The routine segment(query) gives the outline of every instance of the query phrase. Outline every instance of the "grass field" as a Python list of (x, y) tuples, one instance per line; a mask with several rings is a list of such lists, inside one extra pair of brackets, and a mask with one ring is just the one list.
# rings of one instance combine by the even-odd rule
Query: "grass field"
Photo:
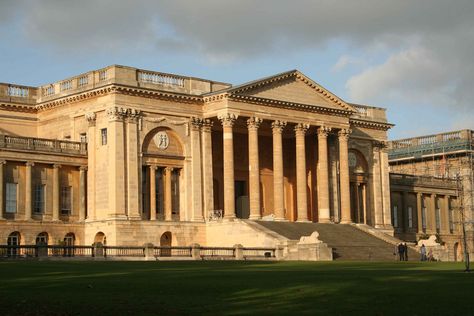
[(310, 314), (315, 315), (474, 315), (474, 274), (463, 273), (463, 265), (450, 263), (363, 263), (341, 262), (320, 263), (298, 262), (88, 262), (46, 262), (2, 261), (0, 265), (0, 315), (229, 315), (249, 315), (253, 314), (284, 315)]

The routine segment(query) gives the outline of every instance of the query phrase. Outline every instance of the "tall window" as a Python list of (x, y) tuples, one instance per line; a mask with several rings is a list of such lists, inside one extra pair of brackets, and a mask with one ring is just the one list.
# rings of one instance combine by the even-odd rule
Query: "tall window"
[(393, 226), (396, 228), (398, 228), (398, 207), (399, 206), (395, 205), (393, 207)]
[(85, 133), (81, 133), (80, 136), (80, 142), (83, 143), (87, 143), (87, 134)]
[(439, 232), (441, 228), (441, 211), (439, 207), (437, 207), (435, 212), (436, 228), (437, 232)]
[(454, 231), (454, 211), (452, 205), (452, 201), (450, 198), (448, 202), (448, 207), (449, 223), (449, 227), (450, 233), (453, 233)]
[(44, 195), (45, 186), (42, 184), (36, 184), (34, 190), (34, 200), (33, 211), (36, 213), (42, 214), (44, 211), (44, 206), (45, 202)]
[(65, 186), (61, 188), (61, 214), (64, 215), (70, 215), (71, 213), (71, 187), (69, 186)]
[(160, 168), (156, 170), (155, 177), (155, 185), (156, 207), (156, 211), (161, 219), (164, 215), (164, 178), (163, 176), (164, 172), (164, 168)]
[(423, 207), (422, 210), (422, 229), (425, 230), (426, 230), (427, 226), (426, 219), (426, 215), (427, 211), (426, 207)]
[(107, 130), (108, 129), (104, 128), (102, 129), (101, 130), (101, 144), (103, 145), (107, 145)]
[(179, 192), (180, 194), (179, 185), (179, 178), (180, 170), (175, 168), (172, 172), (172, 179), (171, 183), (172, 187), (172, 213), (175, 214), (179, 214), (180, 206), (180, 197)]
[(5, 212), (8, 213), (16, 213), (17, 209), (17, 184), (8, 182), (6, 183), (5, 192)]
[(408, 216), (408, 226), (409, 228), (413, 228), (413, 210), (411, 206), (409, 206), (407, 210)]

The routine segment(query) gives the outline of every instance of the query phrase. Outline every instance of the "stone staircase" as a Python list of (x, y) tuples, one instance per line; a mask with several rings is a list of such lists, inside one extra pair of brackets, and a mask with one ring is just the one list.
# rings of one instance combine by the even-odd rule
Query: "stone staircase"
[[(358, 228), (354, 225), (334, 224), (308, 223), (280, 222), (268, 221), (256, 221), (257, 224), (291, 240), (298, 240), (303, 236), (308, 236), (316, 230), (319, 234), (319, 239), (333, 249), (333, 256), (334, 260), (380, 261), (395, 261), (396, 257), (394, 254), (396, 239), (392, 239), (394, 243), (390, 243), (384, 240)], [(419, 260), (419, 255), (414, 249), (408, 248), (408, 259), (411, 261)]]

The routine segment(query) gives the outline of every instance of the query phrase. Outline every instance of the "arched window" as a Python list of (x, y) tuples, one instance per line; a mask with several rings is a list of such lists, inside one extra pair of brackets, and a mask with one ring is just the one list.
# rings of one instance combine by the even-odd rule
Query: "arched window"
[(12, 247), (7, 248), (7, 256), (17, 256), (19, 253), (19, 248), (16, 247), (19, 246), (21, 241), (21, 237), (20, 233), (16, 231), (17, 232), (13, 232), (8, 236), (7, 241), (7, 245)]
[[(163, 247), (171, 247), (172, 243), (172, 235), (170, 231), (163, 233), (160, 238), (160, 246)], [(163, 249), (162, 247), (161, 252), (161, 256), (171, 256), (171, 249)]]
[(95, 235), (94, 242), (95, 243), (102, 243), (104, 246), (106, 243), (106, 237), (104, 233), (103, 232), (99, 232)]
[(37, 235), (36, 240), (36, 245), (48, 245), (48, 243), (49, 237), (47, 232), (41, 232), (41, 233)]

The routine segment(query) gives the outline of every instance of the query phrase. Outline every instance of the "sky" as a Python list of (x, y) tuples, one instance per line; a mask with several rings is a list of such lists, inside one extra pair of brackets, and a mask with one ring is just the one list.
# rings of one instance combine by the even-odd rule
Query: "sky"
[(113, 64), (117, 64), (238, 84), (296, 68), (345, 101), (387, 108), (388, 120), (396, 125), (389, 133), (390, 140), (460, 129), (474, 129), (474, 0), (294, 0), (120, 0), (0, 0), (0, 82), (38, 86)]

